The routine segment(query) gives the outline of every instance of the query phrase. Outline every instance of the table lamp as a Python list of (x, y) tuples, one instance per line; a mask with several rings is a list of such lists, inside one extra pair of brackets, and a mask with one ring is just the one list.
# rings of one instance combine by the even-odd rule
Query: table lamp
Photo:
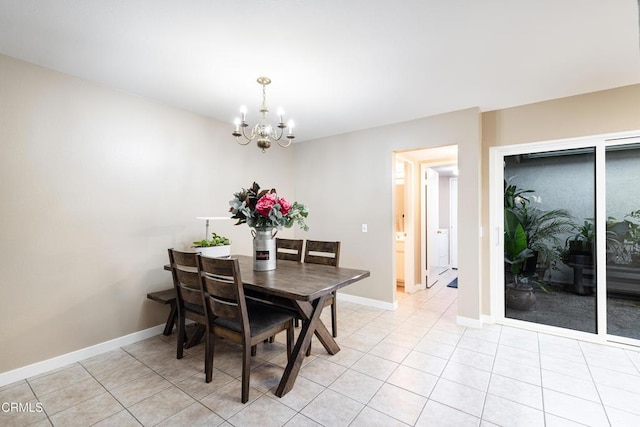
[(196, 219), (205, 220), (205, 235), (204, 239), (207, 240), (209, 239), (209, 221), (212, 220), (228, 220), (232, 219), (230, 217), (210, 216), (204, 216), (200, 217), (196, 217)]

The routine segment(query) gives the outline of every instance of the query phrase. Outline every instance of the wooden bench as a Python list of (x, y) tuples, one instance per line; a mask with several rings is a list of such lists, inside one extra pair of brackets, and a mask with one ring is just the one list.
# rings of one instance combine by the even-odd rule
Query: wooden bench
[(174, 287), (160, 291), (152, 292), (147, 294), (147, 298), (165, 305), (168, 304), (170, 305), (170, 312), (164, 329), (163, 334), (167, 336), (171, 334), (176, 321), (177, 315), (177, 308), (175, 291)]

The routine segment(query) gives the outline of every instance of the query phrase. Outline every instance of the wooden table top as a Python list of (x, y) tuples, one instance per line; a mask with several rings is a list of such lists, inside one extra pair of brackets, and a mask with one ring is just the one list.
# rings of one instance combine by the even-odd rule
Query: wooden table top
[[(294, 261), (278, 260), (276, 269), (268, 271), (253, 271), (253, 257), (242, 255), (232, 255), (231, 258), (237, 258), (239, 262), (243, 284), (248, 289), (284, 298), (305, 301), (312, 301), (334, 291), (370, 276), (370, 271), (315, 264), (307, 264)], [(164, 269), (171, 270), (167, 264)]]

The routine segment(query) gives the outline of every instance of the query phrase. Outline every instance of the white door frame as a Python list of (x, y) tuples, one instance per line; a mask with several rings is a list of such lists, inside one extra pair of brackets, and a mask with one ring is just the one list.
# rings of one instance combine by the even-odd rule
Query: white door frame
[(405, 287), (404, 289), (406, 293), (413, 293), (421, 287), (416, 283), (415, 274), (415, 238), (414, 215), (415, 206), (414, 187), (415, 177), (414, 162), (401, 158), (405, 166), (404, 191), (405, 228), (404, 251), (404, 269)]
[(452, 269), (458, 269), (458, 237), (457, 239), (458, 231), (458, 205), (457, 201), (458, 195), (458, 178), (456, 177), (449, 178), (450, 206), (449, 249), (449, 264)]
[[(490, 318), (498, 323), (588, 341), (601, 343), (610, 342), (638, 345), (637, 340), (608, 335), (606, 331), (606, 268), (597, 268), (597, 290), (596, 294), (597, 316), (597, 330), (596, 334), (508, 318), (504, 316), (504, 255), (503, 237), (504, 231), (503, 216), (504, 202), (503, 198), (504, 168), (504, 156), (587, 147), (596, 147), (596, 186), (595, 191), (596, 223), (606, 223), (605, 180), (597, 178), (605, 176), (605, 158), (604, 154), (606, 146), (638, 142), (627, 139), (640, 135), (640, 131), (598, 135), (575, 138), (528, 143), (497, 147), (490, 147), (489, 152), (489, 203), (489, 234)], [(606, 227), (596, 227), (596, 241), (597, 265), (606, 266)]]
[[(395, 170), (400, 162), (403, 166), (404, 170), (404, 240), (404, 292), (409, 293), (413, 293), (421, 288), (420, 283), (416, 284), (415, 275), (415, 239), (414, 214), (415, 198), (414, 194), (415, 184), (415, 177), (414, 162), (397, 153), (394, 153), (394, 181), (395, 179)], [(396, 239), (394, 231), (394, 257), (395, 255)], [(397, 272), (394, 276), (394, 284), (397, 280)], [(396, 213), (394, 207), (394, 219)], [(395, 261), (394, 263), (394, 272), (395, 270)]]

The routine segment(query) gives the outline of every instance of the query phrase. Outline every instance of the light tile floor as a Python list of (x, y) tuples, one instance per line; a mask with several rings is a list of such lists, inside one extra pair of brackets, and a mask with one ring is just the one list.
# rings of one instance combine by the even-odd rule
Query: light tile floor
[[(311, 356), (306, 358), (292, 392), (279, 399), (273, 393), (287, 360), (282, 335), (272, 344), (261, 344), (252, 362), (250, 402), (240, 403), (240, 358), (237, 346), (218, 340), (213, 381), (206, 385), (203, 372), (203, 344), (186, 351), (183, 360), (175, 359), (175, 333), (168, 337), (160, 335), (63, 368), (0, 388), (0, 402), (18, 402), (32, 412), (0, 412), (1, 426), (130, 426), (147, 425), (174, 426), (215, 425), (230, 426), (495, 426), (640, 426), (640, 353), (497, 325), (488, 325), (479, 330), (463, 328), (455, 323), (457, 290), (445, 287), (448, 278), (445, 274), (442, 281), (430, 289), (413, 295), (399, 294), (399, 309), (388, 311), (339, 301), (339, 341), (342, 351), (330, 357), (316, 341)], [(323, 315), (326, 325), (330, 324), (328, 309)], [(41, 404), (45, 411), (35, 410)]]

